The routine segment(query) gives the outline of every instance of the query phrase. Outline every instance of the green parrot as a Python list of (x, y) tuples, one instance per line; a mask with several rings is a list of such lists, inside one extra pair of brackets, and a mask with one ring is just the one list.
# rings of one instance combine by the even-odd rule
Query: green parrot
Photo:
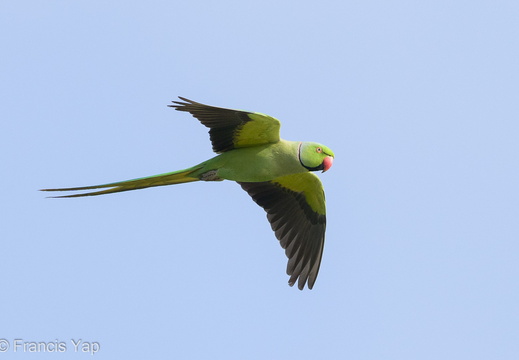
[(324, 244), (326, 222), (325, 197), (322, 184), (318, 177), (309, 171), (326, 171), (332, 166), (334, 154), (327, 146), (312, 142), (287, 141), (280, 138), (280, 122), (275, 118), (261, 113), (244, 111), (210, 106), (179, 97), (183, 101), (174, 101), (168, 106), (180, 111), (188, 112), (208, 128), (213, 150), (219, 155), (187, 169), (124, 181), (92, 186), (52, 189), (42, 189), (42, 191), (69, 191), (103, 189), (97, 191), (56, 197), (67, 198), (98, 195), (187, 182), (232, 180), (237, 182), (267, 214), (267, 218), (288, 259), (287, 273), (290, 277), (288, 285), (293, 286), (297, 280), (300, 291), (307, 285), (311, 290), (318, 275)]

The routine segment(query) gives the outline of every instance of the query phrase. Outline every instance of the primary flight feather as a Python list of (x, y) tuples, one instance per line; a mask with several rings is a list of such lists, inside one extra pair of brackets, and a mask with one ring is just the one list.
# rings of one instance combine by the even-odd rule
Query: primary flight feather
[(173, 101), (173, 105), (167, 105), (179, 111), (188, 112), (208, 128), (213, 149), (219, 155), (188, 169), (124, 181), (92, 186), (52, 189), (45, 189), (41, 191), (64, 191), (93, 190), (97, 191), (57, 197), (64, 198), (98, 195), (152, 187), (197, 181), (214, 181), (229, 180), (236, 181), (251, 196), (254, 201), (266, 211), (268, 220), (288, 259), (287, 271), (290, 287), (298, 282), (298, 288), (302, 290), (306, 283), (310, 290), (316, 281), (323, 251), (326, 222), (325, 197), (322, 184), (318, 177), (309, 171), (327, 171), (332, 165), (335, 154), (327, 147), (318, 143), (290, 141), (279, 138), (280, 123), (277, 119), (264, 114), (210, 106), (179, 97), (183, 101)]

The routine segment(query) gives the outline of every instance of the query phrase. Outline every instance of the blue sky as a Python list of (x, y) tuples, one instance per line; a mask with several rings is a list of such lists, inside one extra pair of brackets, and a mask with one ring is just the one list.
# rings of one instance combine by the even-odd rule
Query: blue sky
[[(515, 1), (260, 1), (223, 1), (206, 1), (19, 1), (0, 4), (1, 69), (0, 76), (2, 181), (0, 336), (11, 346), (0, 358), (56, 358), (56, 353), (30, 354), (13, 350), (14, 341), (65, 342), (68, 350), (59, 357), (77, 359), (71, 340), (101, 344), (95, 359), (419, 359), (516, 359), (519, 352), (519, 140), (519, 4)], [(92, 185), (183, 169), (213, 156), (206, 129), (191, 117), (165, 106), (179, 95), (205, 103), (266, 113), (281, 119), (283, 139), (319, 141), (335, 150), (334, 168), (321, 176), (327, 194), (328, 228), (322, 267), (314, 289), (302, 291), (287, 286), (286, 259), (262, 211), (236, 183), (193, 183), (90, 198), (46, 199), (40, 188)]]

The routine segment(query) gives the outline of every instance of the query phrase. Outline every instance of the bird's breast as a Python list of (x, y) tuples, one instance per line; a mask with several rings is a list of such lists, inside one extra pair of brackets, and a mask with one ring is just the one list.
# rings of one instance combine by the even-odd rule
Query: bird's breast
[(242, 182), (258, 182), (269, 181), (279, 177), (308, 171), (299, 163), (297, 156), (297, 146), (288, 146), (292, 142), (286, 142), (254, 147), (237, 149), (221, 154), (222, 165), (218, 170), (218, 176), (225, 179)]

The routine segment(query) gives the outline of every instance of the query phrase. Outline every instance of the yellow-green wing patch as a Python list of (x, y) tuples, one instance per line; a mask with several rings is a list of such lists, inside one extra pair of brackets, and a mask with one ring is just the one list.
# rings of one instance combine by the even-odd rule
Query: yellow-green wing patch
[(274, 180), (274, 182), (294, 192), (301, 193), (304, 197), (311, 210), (318, 214), (325, 215), (326, 211), (325, 206), (325, 198), (322, 184), (318, 176), (312, 173), (305, 173), (303, 174), (291, 175), (278, 178)]
[(204, 125), (209, 128), (210, 139), (213, 147), (213, 151), (219, 153), (231, 150), (235, 148), (246, 147), (279, 142), (280, 121), (270, 116), (264, 114), (238, 110), (216, 107), (203, 104), (192, 101), (185, 98), (179, 97), (182, 101), (173, 101), (174, 105), (168, 105), (179, 111), (189, 112)]
[(247, 115), (251, 121), (247, 121), (237, 128), (234, 135), (234, 145), (236, 148), (279, 142), (280, 121), (275, 118), (261, 113), (248, 113)]
[(267, 212), (267, 218), (281, 245), (285, 249), (285, 253), (288, 258), (287, 273), (290, 277), (289, 286), (298, 281), (298, 288), (302, 290), (307, 282), (309, 290), (313, 287), (318, 274), (324, 245), (326, 222), (324, 193), (321, 182), (317, 176), (311, 173), (302, 173), (283, 177), (267, 182), (240, 182), (241, 187), (253, 198), (253, 200)]

